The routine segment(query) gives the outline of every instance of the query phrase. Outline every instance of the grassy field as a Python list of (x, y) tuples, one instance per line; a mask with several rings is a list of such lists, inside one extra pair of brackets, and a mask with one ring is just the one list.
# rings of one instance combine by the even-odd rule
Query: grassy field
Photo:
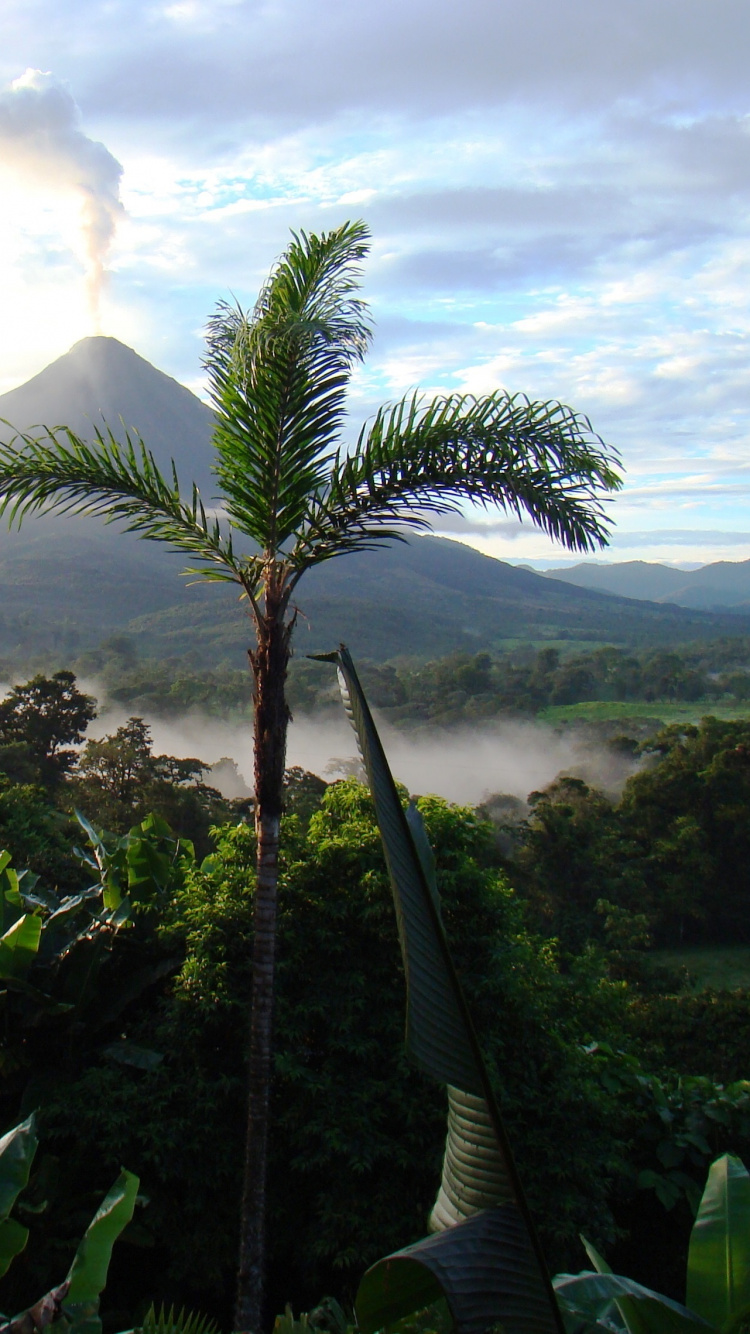
[(568, 705), (549, 706), (538, 713), (537, 717), (541, 720), (552, 724), (579, 719), (594, 722), (616, 719), (657, 719), (665, 723), (682, 722), (698, 723), (704, 715), (726, 720), (750, 720), (750, 703), (714, 703), (710, 702), (686, 703), (675, 703), (617, 702), (595, 701)]
[(697, 990), (708, 988), (730, 990), (741, 988), (750, 988), (750, 946), (718, 946), (713, 948), (697, 947), (692, 948), (656, 950), (649, 956), (655, 964), (675, 969), (686, 969), (690, 986)]

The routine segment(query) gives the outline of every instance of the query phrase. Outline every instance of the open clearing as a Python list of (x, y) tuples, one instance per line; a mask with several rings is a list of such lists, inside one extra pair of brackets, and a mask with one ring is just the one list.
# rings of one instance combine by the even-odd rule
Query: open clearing
[(725, 720), (750, 720), (750, 703), (713, 703), (705, 701), (694, 703), (648, 703), (640, 701), (619, 702), (615, 701), (593, 701), (567, 705), (552, 705), (540, 711), (537, 716), (539, 720), (552, 724), (580, 719), (595, 722), (617, 719), (658, 719), (666, 724), (676, 722), (699, 723), (703, 717), (710, 716)]
[(697, 990), (711, 989), (728, 990), (750, 988), (750, 946), (718, 946), (655, 950), (650, 956), (654, 963), (673, 969), (687, 969), (690, 986)]

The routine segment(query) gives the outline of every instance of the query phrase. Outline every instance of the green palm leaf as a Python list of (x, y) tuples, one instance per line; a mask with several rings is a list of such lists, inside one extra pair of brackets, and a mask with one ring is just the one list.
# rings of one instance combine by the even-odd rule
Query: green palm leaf
[(235, 556), (231, 536), (224, 534), (218, 519), (209, 518), (195, 485), (189, 502), (182, 499), (174, 466), (171, 483), (161, 474), (152, 455), (138, 438), (128, 435), (122, 445), (108, 429), (104, 433), (97, 428), (93, 445), (82, 440), (71, 431), (50, 429), (41, 439), (19, 434), (8, 444), (0, 444), (0, 514), (8, 514), (11, 523), (20, 522), (27, 513), (43, 509), (50, 512), (101, 515), (108, 522), (123, 520), (125, 528), (149, 539), (163, 541), (216, 569), (202, 568), (202, 577), (217, 577), (241, 583), (258, 578), (253, 562)]
[(501, 392), (482, 398), (458, 394), (424, 403), (417, 394), (380, 410), (350, 455), (337, 454), (326, 489), (315, 496), (292, 560), (301, 571), (307, 564), (402, 536), (399, 527), (430, 528), (429, 516), (458, 512), (460, 499), (498, 507), (521, 518), (525, 515), (552, 537), (574, 549), (590, 550), (606, 541), (607, 523), (604, 508), (595, 497), (603, 490), (616, 491), (622, 483), (599, 437), (593, 433), (588, 419), (557, 402), (539, 403)]
[(350, 223), (321, 236), (296, 235), (262, 291), (251, 317), (236, 306), (220, 303), (210, 325), (206, 365), (218, 418), (214, 439), (219, 457), (217, 473), (227, 497), (228, 515), (268, 553), (273, 554), (299, 528), (313, 493), (326, 483), (331, 451), (343, 420), (345, 396), (353, 363), (363, 357), (371, 334), (364, 304), (353, 295), (358, 287), (359, 264), (368, 249), (369, 230), (361, 223)]
[(382, 1261), (367, 1271), (356, 1302), (358, 1320), (367, 1334), (444, 1295), (460, 1334), (477, 1334), (500, 1321), (507, 1334), (558, 1329), (557, 1306), (443, 927), (431, 851), (416, 808), (405, 813), (349, 652), (343, 647), (327, 659), (337, 663), (343, 698), (354, 727), (374, 801), (392, 887), (407, 987), (406, 1045), (408, 1056), (430, 1076), (449, 1087), (449, 1123), (441, 1187), (430, 1224), (441, 1233)]

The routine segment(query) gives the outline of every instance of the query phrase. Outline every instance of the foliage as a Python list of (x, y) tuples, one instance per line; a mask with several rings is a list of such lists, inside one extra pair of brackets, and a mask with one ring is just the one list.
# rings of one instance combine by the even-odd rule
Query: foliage
[(645, 879), (658, 889), (659, 913), (665, 934), (688, 939), (699, 931), (701, 939), (747, 939), (749, 896), (750, 832), (743, 814), (750, 800), (750, 722), (722, 722), (708, 716), (698, 727), (672, 726), (664, 729), (648, 747), (657, 762), (634, 776), (625, 787), (621, 808), (622, 822), (640, 846)]
[[(62, 895), (41, 885), (37, 876), (12, 870), (9, 853), (0, 854), (0, 997), (0, 1068), (3, 1074), (0, 1102), (5, 1120), (17, 1114), (18, 1109), (34, 1105), (50, 1089), (75, 1077), (91, 1058), (92, 1050), (105, 1051), (110, 1060), (140, 1064), (161, 1057), (112, 1038), (113, 1025), (122, 1025), (122, 1016), (129, 1006), (177, 965), (178, 961), (155, 957), (143, 945), (147, 918), (164, 910), (192, 857), (191, 847), (174, 839), (165, 824), (153, 816), (122, 838), (105, 835), (83, 822), (90, 849), (82, 855), (95, 883), (73, 895)], [(113, 953), (121, 934), (135, 938), (114, 957)]]
[(157, 1312), (152, 1304), (134, 1334), (219, 1334), (217, 1322), (193, 1312), (186, 1312), (184, 1308), (178, 1311), (172, 1306), (167, 1310), (163, 1305)]
[[(354, 728), (372, 796), (393, 895), (406, 984), (406, 1053), (417, 1067), (447, 1089), (448, 1126), (440, 1189), (428, 1223), (434, 1235), (382, 1260), (366, 1271), (355, 1299), (358, 1324), (369, 1334), (420, 1309), (428, 1302), (446, 1299), (458, 1332), (500, 1324), (508, 1331), (524, 1331), (532, 1310), (535, 1328), (555, 1330), (560, 1323), (542, 1252), (443, 925), (434, 856), (420, 812), (412, 802), (405, 812), (349, 652), (343, 646), (331, 659), (336, 664), (345, 707)], [(466, 1262), (471, 1264), (473, 1276), (470, 1293), (466, 1286)]]
[(698, 993), (661, 994), (657, 992), (633, 995), (623, 1016), (627, 1032), (640, 1051), (645, 1065), (652, 1070), (700, 1071), (713, 1080), (725, 1085), (750, 1076), (750, 995), (747, 990), (721, 991), (707, 989)]
[[(39, 674), (23, 685), (14, 686), (0, 703), (0, 745), (7, 747), (23, 747), (30, 763), (38, 774), (38, 779), (44, 786), (53, 787), (70, 771), (76, 760), (76, 753), (70, 746), (81, 742), (89, 722), (95, 717), (95, 701), (78, 690), (73, 673), (69, 671), (58, 671), (50, 679)], [(14, 757), (18, 763), (18, 751)]]
[[(68, 1334), (101, 1334), (102, 1325), (99, 1316), (100, 1295), (106, 1283), (114, 1243), (133, 1216), (139, 1183), (138, 1178), (123, 1170), (101, 1204), (78, 1246), (66, 1279), (14, 1319), (0, 1317), (13, 1334), (25, 1334), (26, 1329), (41, 1330), (58, 1318)], [(4, 1275), (13, 1259), (25, 1248), (30, 1230), (8, 1215), (27, 1185), (37, 1145), (33, 1116), (8, 1132), (0, 1141), (0, 1275)]]
[(121, 834), (151, 813), (159, 814), (179, 835), (196, 843), (202, 856), (209, 850), (208, 830), (212, 825), (231, 818), (232, 807), (217, 790), (202, 781), (209, 767), (198, 759), (153, 755), (150, 729), (141, 718), (132, 717), (113, 733), (98, 740), (89, 740), (80, 756), (73, 778), (67, 786), (64, 799), (69, 807), (78, 806), (87, 811), (92, 819)]
[(539, 924), (562, 941), (567, 948), (579, 951), (588, 940), (601, 934), (601, 917), (596, 905), (604, 899), (624, 908), (643, 907), (646, 893), (638, 846), (627, 834), (611, 801), (578, 778), (562, 777), (542, 791), (530, 795), (531, 812), (518, 834), (514, 870), (519, 885), (532, 904)]
[(733, 1334), (745, 1325), (750, 1309), (750, 1177), (739, 1159), (726, 1154), (712, 1164), (689, 1241), (685, 1306), (613, 1273), (591, 1245), (584, 1243), (597, 1273), (558, 1276), (554, 1285), (571, 1334), (589, 1329), (623, 1329), (629, 1334), (699, 1334), (713, 1330), (715, 1334)]
[[(280, 909), (271, 1189), (271, 1293), (280, 1309), (287, 1297), (306, 1309), (321, 1289), (348, 1295), (366, 1263), (420, 1235), (434, 1197), (445, 1134), (444, 1100), (403, 1061), (403, 988), (394, 978), (398, 949), (390, 893), (372, 804), (366, 789), (352, 780), (330, 786), (305, 838), (294, 819), (288, 819)], [(242, 1144), (243, 1028), (252, 934), (254, 836), (242, 825), (221, 830), (215, 855), (190, 873), (169, 923), (161, 927), (164, 954), (186, 950), (185, 962), (157, 1011), (150, 1005), (129, 1028), (129, 1040), (164, 1054), (164, 1062), (150, 1071), (99, 1061), (52, 1103), (44, 1116), (48, 1143), (73, 1155), (96, 1144), (97, 1180), (111, 1170), (113, 1144), (139, 1166), (149, 1198), (148, 1228), (154, 1243), (142, 1281), (153, 1295), (228, 1311)], [(493, 869), (492, 831), (471, 812), (434, 798), (419, 802), (438, 861), (445, 918), (536, 1216), (551, 1256), (567, 1256), (581, 1225), (605, 1241), (615, 1235), (608, 1190), (626, 1171), (609, 1115), (615, 1101), (600, 1083), (579, 1043), (615, 1030), (621, 995), (591, 967), (561, 974), (553, 947), (527, 934), (519, 901)]]

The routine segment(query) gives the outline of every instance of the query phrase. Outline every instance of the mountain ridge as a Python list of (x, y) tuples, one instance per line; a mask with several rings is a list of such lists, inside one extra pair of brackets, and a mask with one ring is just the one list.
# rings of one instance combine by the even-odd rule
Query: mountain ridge
[(710, 563), (695, 570), (680, 570), (654, 562), (633, 561), (629, 562), (593, 563), (584, 562), (571, 566), (554, 568), (544, 571), (544, 577), (574, 585), (622, 596), (664, 603), (668, 602), (687, 608), (710, 610), (721, 608), (750, 609), (750, 560), (738, 562), (723, 561)]
[[(406, 656), (423, 658), (501, 646), (520, 639), (663, 644), (750, 633), (750, 614), (715, 613), (629, 599), (496, 561), (464, 544), (434, 537), (411, 536), (410, 541), (331, 561), (309, 571), (300, 587), (296, 652), (318, 652), (347, 639), (357, 656), (378, 659)], [(97, 519), (48, 515), (27, 519), (20, 532), (0, 532), (0, 656), (9, 661), (77, 652), (116, 632), (130, 634), (144, 656), (183, 656), (205, 662), (243, 662), (252, 633), (249, 621), (238, 614), (236, 593), (206, 585), (182, 588), (174, 574), (189, 561), (156, 543), (147, 543)], [(85, 339), (27, 383), (0, 397), (0, 414), (22, 429), (39, 422), (64, 423), (85, 436), (102, 417), (120, 432), (122, 422), (138, 431), (162, 468), (174, 456), (184, 482), (195, 476), (207, 497), (214, 494), (211, 465), (212, 412), (196, 396), (115, 339)]]

